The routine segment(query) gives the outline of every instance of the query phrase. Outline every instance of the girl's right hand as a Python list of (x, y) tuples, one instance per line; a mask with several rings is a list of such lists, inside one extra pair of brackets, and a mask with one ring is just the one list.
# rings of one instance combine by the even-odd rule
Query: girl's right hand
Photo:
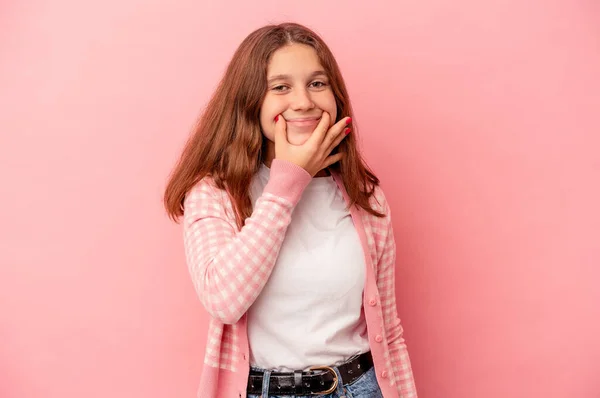
[(309, 138), (304, 144), (299, 146), (290, 144), (287, 139), (286, 122), (280, 114), (275, 124), (274, 144), (275, 142), (275, 158), (291, 162), (303, 168), (313, 177), (320, 171), (339, 161), (343, 158), (343, 153), (338, 153), (330, 156), (332, 151), (345, 137), (349, 133), (350, 129), (345, 127), (352, 121), (349, 117), (343, 118), (335, 124), (329, 128), (330, 120), (330, 115), (324, 111), (315, 130)]

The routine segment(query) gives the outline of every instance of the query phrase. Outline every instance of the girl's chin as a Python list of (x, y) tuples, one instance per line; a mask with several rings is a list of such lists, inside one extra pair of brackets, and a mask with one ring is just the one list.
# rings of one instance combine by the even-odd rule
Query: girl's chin
[(303, 145), (309, 138), (311, 136), (312, 132), (289, 132), (289, 130), (287, 136), (289, 144), (300, 146), (298, 145)]

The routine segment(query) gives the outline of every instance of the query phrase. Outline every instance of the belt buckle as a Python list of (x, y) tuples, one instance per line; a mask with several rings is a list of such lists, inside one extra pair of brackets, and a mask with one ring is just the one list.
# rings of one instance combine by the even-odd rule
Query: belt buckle
[(314, 366), (309, 368), (309, 370), (326, 370), (331, 372), (332, 373), (334, 377), (333, 384), (331, 388), (325, 391), (313, 393), (310, 393), (310, 395), (317, 395), (328, 394), (332, 393), (337, 389), (339, 381), (338, 378), (337, 374), (333, 368), (329, 366)]

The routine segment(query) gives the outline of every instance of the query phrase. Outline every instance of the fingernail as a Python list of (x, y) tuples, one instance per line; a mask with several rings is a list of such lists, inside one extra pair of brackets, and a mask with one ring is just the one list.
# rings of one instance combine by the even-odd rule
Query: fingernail
[(346, 121), (346, 123), (347, 125), (351, 123), (352, 121), (351, 117), (350, 119), (349, 117)]
[(279, 115), (277, 115), (274, 119), (275, 122), (277, 122), (279, 118)]
[(350, 128), (346, 128), (344, 132), (347, 136), (350, 132), (352, 130)]

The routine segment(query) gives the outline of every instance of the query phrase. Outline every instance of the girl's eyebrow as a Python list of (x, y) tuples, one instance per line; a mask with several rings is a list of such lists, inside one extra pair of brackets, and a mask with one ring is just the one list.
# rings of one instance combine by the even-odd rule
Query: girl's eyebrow
[[(273, 76), (268, 79), (267, 83), (270, 84), (275, 81), (280, 80), (291, 80), (291, 76), (286, 74), (279, 74)], [(327, 74), (322, 70), (317, 70), (319, 71), (315, 71), (309, 76), (311, 79), (319, 76), (326, 77), (327, 77)]]

